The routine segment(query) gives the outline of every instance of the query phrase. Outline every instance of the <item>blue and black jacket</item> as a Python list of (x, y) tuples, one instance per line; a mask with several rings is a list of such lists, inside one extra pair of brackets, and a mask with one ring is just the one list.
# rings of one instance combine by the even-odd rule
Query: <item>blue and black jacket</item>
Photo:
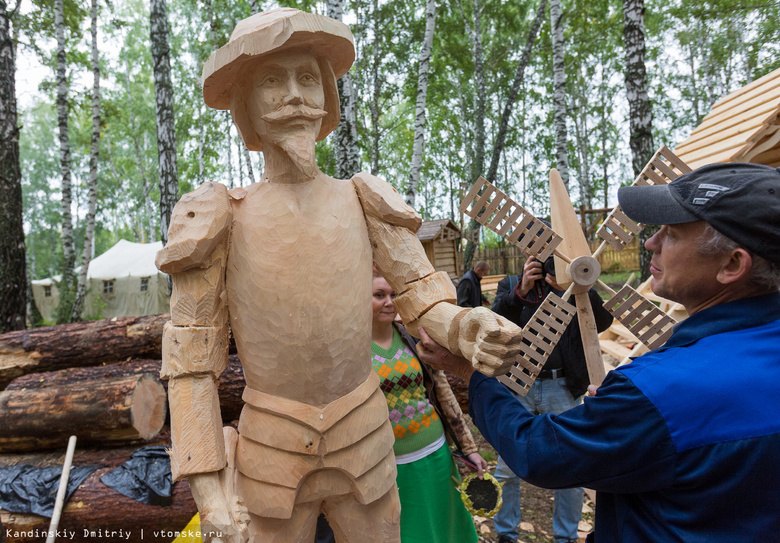
[(777, 541), (780, 534), (780, 293), (724, 303), (701, 311), (679, 324), (667, 344), (609, 373), (593, 399), (560, 415), (531, 416), (500, 383), (475, 372), (469, 387), (470, 414), (480, 430), (517, 475), (533, 484), (547, 488), (588, 487), (598, 491), (594, 542), (756, 542)]

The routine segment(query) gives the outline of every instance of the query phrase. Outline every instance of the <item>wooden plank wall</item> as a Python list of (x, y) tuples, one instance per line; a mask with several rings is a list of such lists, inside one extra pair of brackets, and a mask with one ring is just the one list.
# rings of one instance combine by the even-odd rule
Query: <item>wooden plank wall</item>
[(457, 253), (455, 240), (443, 241), (438, 241), (428, 240), (422, 242), (426, 255), (434, 267), (438, 271), (445, 271), (456, 284), (462, 274), (459, 264), (459, 256)]
[[(475, 263), (480, 260), (485, 260), (490, 265), (490, 275), (501, 274), (505, 275), (521, 273), (525, 257), (517, 247), (511, 246), (500, 248), (479, 249), (475, 254), (473, 261)], [(634, 239), (622, 252), (618, 252), (609, 246), (604, 250), (598, 259), (602, 267), (602, 273), (613, 273), (625, 271), (634, 271), (639, 269), (638, 239)], [(602, 240), (589, 241), (591, 251), (595, 251)]]

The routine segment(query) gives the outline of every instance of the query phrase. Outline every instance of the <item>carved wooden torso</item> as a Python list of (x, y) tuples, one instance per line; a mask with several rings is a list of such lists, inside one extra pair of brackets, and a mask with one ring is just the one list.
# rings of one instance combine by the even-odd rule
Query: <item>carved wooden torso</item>
[(226, 276), (230, 320), (248, 387), (321, 407), (349, 392), (366, 380), (370, 371), (372, 254), (363, 210), (351, 182), (335, 180), (322, 174), (313, 180), (302, 184), (257, 183), (248, 188), (245, 198), (232, 201), (233, 221)]

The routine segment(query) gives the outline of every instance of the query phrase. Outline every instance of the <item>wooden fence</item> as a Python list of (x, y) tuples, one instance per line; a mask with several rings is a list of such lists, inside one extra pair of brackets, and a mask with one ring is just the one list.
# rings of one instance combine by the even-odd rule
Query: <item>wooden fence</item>
[[(475, 263), (480, 260), (484, 260), (490, 265), (490, 275), (507, 274), (520, 274), (526, 258), (524, 254), (515, 246), (484, 249), (476, 251), (473, 261)], [(634, 271), (639, 269), (639, 261), (638, 240), (635, 238), (623, 251), (617, 252), (610, 245), (602, 252), (598, 259), (602, 269), (602, 273), (614, 273), (626, 271)], [(593, 253), (600, 244), (601, 239), (588, 242)]]

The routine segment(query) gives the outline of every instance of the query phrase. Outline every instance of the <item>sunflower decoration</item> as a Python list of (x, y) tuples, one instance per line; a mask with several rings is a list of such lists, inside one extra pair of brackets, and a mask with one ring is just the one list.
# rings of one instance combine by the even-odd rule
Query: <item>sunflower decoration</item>
[(471, 514), (489, 518), (493, 517), (501, 507), (502, 503), (502, 484), (488, 473), (484, 473), (482, 479), (478, 478), (478, 473), (472, 473), (465, 478), (458, 489), (462, 499), (467, 509)]

